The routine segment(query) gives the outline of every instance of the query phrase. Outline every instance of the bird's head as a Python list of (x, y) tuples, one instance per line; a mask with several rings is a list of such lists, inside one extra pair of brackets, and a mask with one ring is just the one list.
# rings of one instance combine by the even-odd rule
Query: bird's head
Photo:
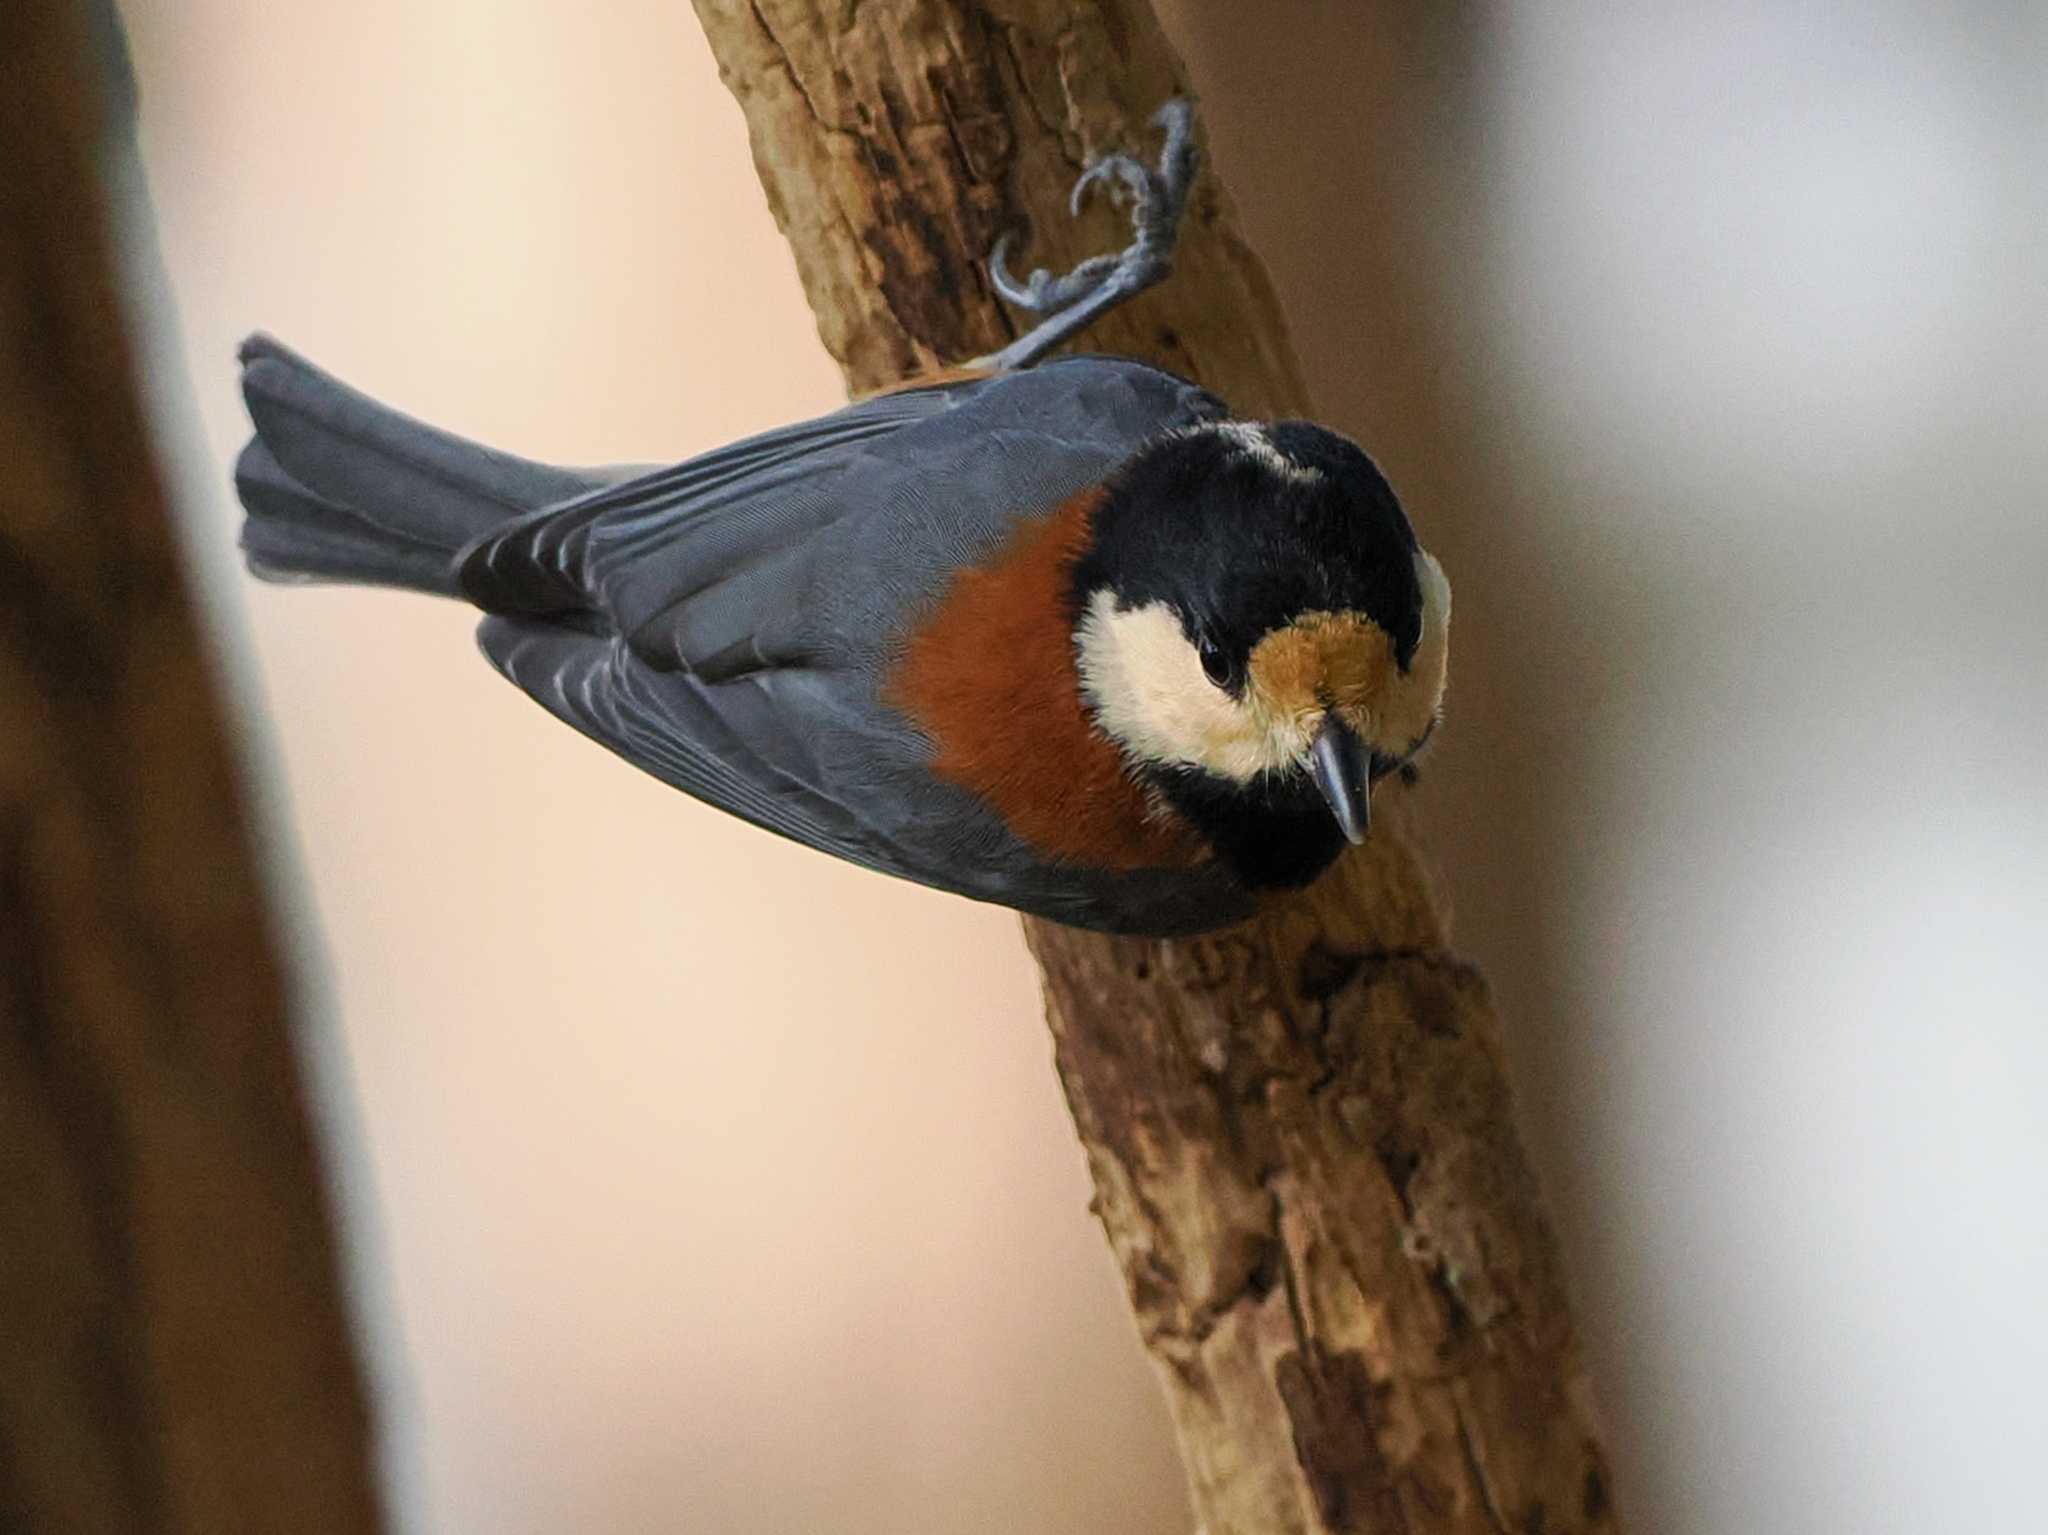
[(1095, 513), (1088, 547), (1073, 568), (1076, 654), (1082, 689), (1096, 723), (1140, 774), (1162, 784), (1198, 782), (1211, 803), (1234, 794), (1268, 800), (1288, 786), (1312, 782), (1343, 838), (1364, 840), (1373, 782), (1406, 763), (1433, 729), (1445, 687), (1450, 593), (1438, 564), (1421, 548), (1391, 489), (1365, 452), (1314, 424), (1223, 422), (1178, 432), (1147, 447), (1117, 471)]

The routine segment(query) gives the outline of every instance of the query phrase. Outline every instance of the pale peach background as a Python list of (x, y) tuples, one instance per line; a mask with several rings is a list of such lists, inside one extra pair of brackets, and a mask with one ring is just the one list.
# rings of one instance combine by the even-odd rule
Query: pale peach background
[[(2038, 7), (1448, 7), (1173, 0), (1218, 160), (1280, 287), (1327, 415), (1379, 454), (1459, 590), (1452, 718), (1421, 791), (1466, 948), (1485, 962), (1506, 1014), (1525, 1125), (1556, 1205), (1634, 1527), (1683, 1535), (2023, 1528), (2048, 1427), (2037, 1389), (2048, 1362), (2048, 1030), (2040, 949), (2048, 908), (2048, 531), (2044, 531), (2043, 25)], [(175, 401), (187, 359), (202, 419), (167, 440), (193, 507), (196, 551), (275, 800), (268, 833), (300, 906), (307, 982), (334, 1026), (318, 1054), (400, 1507), (421, 1531), (1183, 1531), (1187, 1521), (1168, 1432), (1095, 1228), (1011, 918), (836, 865), (689, 804), (588, 746), (489, 675), (456, 607), (378, 593), (247, 589), (233, 571), (225, 466), (243, 431), (229, 364), (239, 334), (262, 325), (406, 409), (523, 452), (574, 461), (674, 457), (833, 403), (837, 394), (725, 97), (683, 0), (579, 6), (535, 0), (132, 0), (145, 143), (176, 311), (152, 377)]]

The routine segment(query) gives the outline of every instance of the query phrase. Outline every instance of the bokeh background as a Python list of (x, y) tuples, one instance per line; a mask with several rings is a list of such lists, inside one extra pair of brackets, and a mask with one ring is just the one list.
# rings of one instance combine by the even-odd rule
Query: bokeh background
[[(1248, 232), (1271, 266), (1325, 415), (1379, 456), (1458, 587), (1452, 715), (1418, 793), (1466, 949), (1501, 998), (1523, 1121), (1560, 1224), (1626, 1510), (1640, 1532), (1841, 1535), (2028, 1527), (2048, 1431), (2048, 979), (2048, 179), (2048, 11), (2037, 5), (1494, 6), (1162, 0)], [(379, 593), (251, 588), (232, 560), (233, 344), (260, 325), (407, 410), (527, 454), (576, 462), (671, 458), (837, 403), (838, 393), (704, 44), (683, 0), (129, 1), (162, 263), (151, 366), (200, 570), (266, 792), (266, 837), (295, 910), (331, 1144), (402, 1523), (413, 1531), (1174, 1532), (1188, 1521), (1167, 1426), (1098, 1235), (1012, 918), (837, 865), (687, 803), (555, 725), (480, 664), (456, 607)]]

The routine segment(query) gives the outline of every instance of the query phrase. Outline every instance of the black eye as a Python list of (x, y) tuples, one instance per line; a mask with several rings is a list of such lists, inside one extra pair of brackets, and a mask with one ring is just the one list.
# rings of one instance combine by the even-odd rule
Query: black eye
[(1210, 682), (1220, 688), (1229, 688), (1233, 679), (1234, 668), (1225, 653), (1211, 641), (1204, 639), (1198, 642), (1198, 651), (1203, 669)]

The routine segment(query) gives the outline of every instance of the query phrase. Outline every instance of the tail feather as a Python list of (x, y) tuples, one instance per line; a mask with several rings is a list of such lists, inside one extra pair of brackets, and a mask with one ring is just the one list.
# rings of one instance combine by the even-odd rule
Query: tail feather
[(248, 514), (241, 540), (252, 572), (268, 580), (355, 582), (459, 596), (453, 558), (469, 542), (536, 508), (571, 499), (606, 481), (607, 474), (554, 468), (499, 452), (420, 423), (355, 391), (267, 336), (256, 335), (241, 347), (244, 396), (257, 432), (236, 463), (236, 487)]
[(247, 513), (240, 542), (251, 573), (272, 582), (334, 581), (393, 585), (445, 595), (457, 595), (450, 553), (434, 545), (398, 536), (359, 519), (347, 509), (313, 494), (285, 473), (260, 437), (250, 439), (234, 466), (236, 488)]

